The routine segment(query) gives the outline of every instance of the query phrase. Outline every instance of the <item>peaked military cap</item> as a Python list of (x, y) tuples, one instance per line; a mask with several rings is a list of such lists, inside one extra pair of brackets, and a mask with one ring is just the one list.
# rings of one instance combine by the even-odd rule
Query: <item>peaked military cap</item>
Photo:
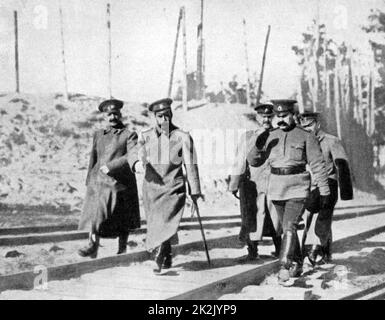
[(303, 112), (300, 112), (300, 116), (303, 117), (316, 118), (318, 117), (320, 113), (315, 111), (311, 108), (309, 107), (305, 107)]
[(271, 103), (265, 103), (257, 105), (254, 109), (259, 114), (268, 116), (269, 115), (273, 115), (273, 111), (274, 105)]
[(169, 98), (165, 98), (165, 99), (158, 100), (154, 102), (149, 105), (149, 111), (156, 113), (155, 112), (163, 111), (171, 109), (171, 105), (173, 101), (173, 100)]
[(111, 112), (120, 110), (123, 106), (123, 101), (115, 99), (108, 99), (110, 100), (106, 100), (101, 103), (98, 108), (100, 112)]
[(311, 108), (309, 107), (305, 107), (303, 112), (302, 112), (299, 114), (300, 118), (300, 122), (302, 127), (307, 127), (311, 125), (316, 121), (317, 121), (318, 117), (320, 114), (320, 113), (315, 111)]
[(274, 112), (277, 113), (294, 113), (295, 109), (295, 105), (297, 102), (296, 100), (290, 99), (273, 99), (275, 100), (271, 100), (274, 105)]

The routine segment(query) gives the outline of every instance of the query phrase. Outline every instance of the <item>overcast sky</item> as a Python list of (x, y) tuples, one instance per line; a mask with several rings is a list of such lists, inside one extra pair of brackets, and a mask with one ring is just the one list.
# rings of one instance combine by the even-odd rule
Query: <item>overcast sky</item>
[[(240, 83), (246, 79), (242, 19), (246, 18), (250, 71), (259, 73), (265, 36), (269, 23), (272, 28), (265, 69), (264, 90), (269, 97), (286, 97), (292, 94), (297, 87), (299, 70), (291, 47), (301, 41), (301, 34), (317, 15), (317, 0), (205, 0), (204, 19), (204, 35), (206, 47), (206, 82), (210, 89), (218, 89), (220, 81), (229, 82), (233, 75), (237, 73)], [(196, 30), (200, 15), (200, 0), (111, 0), (113, 61), (113, 96), (132, 101), (149, 101), (166, 96), (178, 15), (180, 6), (186, 6), (187, 31), (188, 71), (196, 69)], [(13, 91), (15, 87), (14, 56), (13, 11), (17, 9), (19, 14), (21, 92), (60, 92), (64, 89), (58, 8), (59, 0), (0, 0), (0, 92)], [(107, 97), (107, 55), (106, 0), (62, 0), (69, 89), (71, 91)], [(327, 24), (327, 32), (340, 41), (344, 40), (367, 51), (367, 38), (360, 28), (365, 22), (371, 8), (385, 8), (384, 0), (323, 0), (318, 3), (320, 20)], [(182, 45), (178, 50), (175, 82), (182, 77)]]

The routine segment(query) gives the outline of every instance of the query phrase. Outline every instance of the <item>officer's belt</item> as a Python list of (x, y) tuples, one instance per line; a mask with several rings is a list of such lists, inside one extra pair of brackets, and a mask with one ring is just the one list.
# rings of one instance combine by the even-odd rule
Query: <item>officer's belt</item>
[(302, 173), (306, 171), (306, 166), (296, 166), (296, 167), (278, 168), (271, 167), (271, 173), (277, 175), (289, 175), (298, 174)]

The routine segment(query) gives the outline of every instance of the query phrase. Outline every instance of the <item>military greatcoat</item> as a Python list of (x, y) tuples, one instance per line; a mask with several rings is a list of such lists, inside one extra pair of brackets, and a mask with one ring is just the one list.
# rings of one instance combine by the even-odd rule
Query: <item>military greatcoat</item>
[[(177, 240), (176, 236), (178, 228), (184, 209), (186, 198), (186, 181), (188, 184), (188, 190), (191, 195), (199, 195), (201, 192), (197, 161), (193, 140), (189, 133), (185, 132), (171, 124), (168, 134), (164, 132), (157, 127), (148, 129), (143, 131), (139, 134), (139, 157), (143, 162), (145, 166), (145, 171), (143, 183), (143, 204), (146, 215), (147, 229), (146, 246), (149, 251), (157, 247), (167, 240)], [(183, 169), (185, 169), (186, 177), (184, 174)]]
[[(95, 232), (103, 237), (115, 237), (128, 232), (131, 229), (135, 229), (140, 227), (140, 221), (139, 204), (136, 177), (132, 170), (133, 166), (138, 159), (137, 146), (137, 134), (129, 130), (122, 124), (120, 127), (103, 130), (98, 130), (94, 135), (87, 176), (86, 181), (87, 188), (83, 212), (79, 224), (79, 229)], [(109, 171), (107, 175), (98, 170), (104, 165), (108, 166)]]
[(312, 192), (307, 200), (306, 207), (308, 211), (307, 218), (307, 225), (305, 234), (306, 244), (317, 244), (324, 245), (331, 237), (332, 230), (331, 229), (334, 207), (338, 199), (338, 186), (340, 191), (340, 198), (343, 200), (349, 200), (353, 199), (353, 191), (348, 158), (340, 140), (336, 137), (321, 130), (319, 130), (316, 134), (320, 144), (328, 175), (328, 180), (332, 199), (333, 199), (331, 207), (327, 209), (320, 209), (319, 192), (316, 181), (312, 180)]

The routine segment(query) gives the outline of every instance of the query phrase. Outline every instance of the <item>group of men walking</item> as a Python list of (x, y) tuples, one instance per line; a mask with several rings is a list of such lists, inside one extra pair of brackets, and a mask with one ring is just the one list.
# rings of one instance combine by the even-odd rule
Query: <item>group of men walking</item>
[[(347, 200), (353, 198), (349, 167), (346, 155), (340, 141), (335, 137), (319, 129), (318, 113), (306, 111), (296, 118), (294, 108), (296, 100), (274, 100), (270, 103), (258, 105), (255, 110), (262, 120), (262, 128), (247, 132), (237, 150), (236, 161), (228, 189), (240, 198), (242, 223), (240, 239), (248, 245), (247, 261), (258, 259), (258, 243), (265, 236), (272, 237), (276, 250), (274, 254), (279, 257), (281, 264), (279, 279), (284, 282), (301, 274), (304, 254), (308, 256), (312, 264), (330, 259), (332, 238), (331, 229), (333, 210), (338, 198), (338, 180), (340, 184), (340, 199)], [(129, 231), (140, 227), (139, 201), (135, 174), (144, 174), (143, 187), (143, 206), (146, 216), (146, 248), (155, 253), (156, 273), (172, 266), (171, 245), (178, 242), (177, 232), (188, 193), (194, 203), (202, 196), (200, 185), (196, 154), (192, 137), (174, 125), (172, 121), (171, 99), (166, 98), (153, 103), (148, 107), (154, 118), (154, 127), (138, 133), (129, 130), (122, 122), (121, 110), (124, 102), (117, 100), (107, 100), (100, 104), (99, 109), (104, 114), (109, 125), (106, 129), (97, 131), (94, 135), (86, 183), (87, 189), (84, 208), (79, 227), (89, 231), (89, 244), (78, 251), (81, 256), (96, 257), (100, 241), (103, 237), (119, 239), (118, 254), (126, 252)], [(297, 226), (307, 208), (305, 236), (300, 243), (297, 233)], [(277, 128), (273, 127), (273, 116), (277, 119)]]
[[(262, 129), (248, 132), (239, 147), (230, 182), (230, 189), (236, 197), (239, 189), (240, 196), (242, 224), (240, 239), (247, 243), (249, 253), (246, 259), (253, 260), (258, 257), (258, 241), (262, 240), (262, 236), (272, 236), (281, 265), (279, 279), (282, 284), (292, 277), (298, 277), (302, 272), (304, 257), (307, 256), (312, 265), (328, 262), (331, 258), (332, 231), (331, 226), (334, 207), (338, 198), (338, 180), (340, 184), (340, 196), (342, 200), (350, 200), (353, 196), (349, 167), (346, 154), (342, 145), (338, 138), (326, 133), (320, 129), (319, 113), (308, 110), (298, 114), (295, 100), (272, 100), (271, 103), (258, 105), (255, 109), (262, 120)], [(306, 227), (302, 241), (298, 239), (297, 228), (306, 209)], [(277, 128), (273, 128), (272, 121), (276, 116)]]
[(88, 230), (90, 235), (88, 245), (78, 251), (80, 255), (95, 258), (98, 251), (100, 238), (119, 238), (119, 245), (118, 254), (126, 252), (129, 231), (140, 227), (140, 217), (137, 184), (135, 174), (144, 174), (143, 187), (143, 205), (146, 216), (146, 226), (147, 230), (146, 245), (147, 249), (155, 254), (155, 260), (157, 267), (154, 271), (160, 272), (162, 268), (170, 268), (172, 264), (171, 245), (178, 242), (177, 231), (184, 209), (187, 192), (195, 203), (201, 196), (201, 192), (198, 169), (193, 141), (190, 135), (174, 125), (172, 121), (171, 99), (166, 98), (152, 103), (149, 107), (149, 111), (153, 113), (156, 126), (138, 133), (131, 131), (122, 123), (122, 116), (120, 110), (123, 106), (123, 102), (115, 99), (105, 101), (100, 104), (99, 109), (105, 116), (108, 123), (107, 129), (95, 131), (86, 182), (87, 190), (83, 212), (79, 225), (79, 229)]

